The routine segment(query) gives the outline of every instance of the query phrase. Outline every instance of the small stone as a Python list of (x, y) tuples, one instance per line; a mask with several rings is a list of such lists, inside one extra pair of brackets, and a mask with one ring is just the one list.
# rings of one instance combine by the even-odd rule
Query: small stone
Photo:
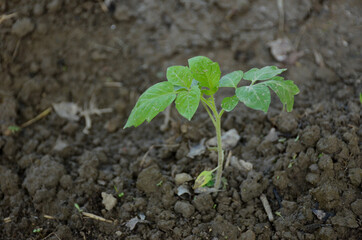
[(351, 206), (352, 211), (358, 216), (362, 216), (362, 199), (358, 199), (352, 203)]
[(359, 226), (357, 222), (356, 218), (352, 211), (351, 211), (348, 209), (344, 209), (339, 212), (338, 212), (336, 216), (334, 216), (331, 220), (333, 225), (350, 228), (358, 228)]
[(312, 164), (309, 166), (309, 170), (313, 173), (319, 173), (319, 169), (317, 164)]
[(193, 180), (193, 179), (189, 174), (185, 173), (178, 173), (180, 174), (176, 174), (175, 179), (176, 186), (177, 185), (181, 185), (186, 182)]
[(108, 211), (109, 211), (114, 208), (114, 207), (117, 203), (117, 199), (111, 194), (105, 193), (107, 192), (102, 192), (101, 194), (103, 201), (102, 199), (102, 203)]
[(256, 237), (255, 233), (251, 230), (250, 229), (245, 232), (241, 234), (241, 240), (255, 240), (256, 238)]
[(234, 156), (232, 156), (230, 161), (230, 165), (235, 168), (241, 171), (248, 172), (252, 170), (253, 168), (253, 164), (249, 162), (247, 162), (241, 159), (239, 160)]
[(76, 133), (79, 128), (79, 124), (78, 124), (75, 122), (69, 121), (62, 129), (63, 132), (69, 135), (74, 135), (75, 131)]
[(0, 188), (1, 192), (9, 196), (15, 195), (18, 191), (18, 186), (19, 182), (18, 175), (13, 173), (12, 172), (11, 170), (4, 167), (0, 166)]
[(31, 62), (29, 69), (32, 74), (34, 74), (38, 72), (40, 68), (38, 64), (35, 62)]
[(93, 51), (91, 54), (91, 59), (97, 61), (106, 60), (107, 58), (107, 54), (103, 52), (96, 50), (97, 51)]
[(267, 136), (265, 136), (264, 141), (270, 142), (274, 142), (278, 140), (278, 134), (276, 130), (274, 129), (276, 128), (271, 128)]
[(259, 197), (266, 188), (267, 188), (268, 184), (268, 180), (265, 179), (267, 178), (263, 178), (263, 174), (260, 172), (250, 171), (248, 174), (247, 179), (243, 181), (241, 185), (240, 186), (241, 196), (243, 201), (246, 202), (250, 201), (254, 198)]
[(318, 140), (319, 140), (320, 136), (320, 128), (317, 126), (308, 126), (304, 131), (301, 136), (301, 142), (305, 145), (309, 147), (313, 147)]
[(114, 13), (114, 18), (119, 21), (126, 21), (130, 19), (130, 10), (124, 5), (118, 5), (116, 8), (115, 12)]
[(276, 127), (277, 125), (278, 130), (280, 130), (282, 132), (287, 133), (291, 132), (298, 127), (298, 123), (296, 117), (291, 113), (282, 112), (277, 118)]
[(177, 201), (174, 207), (175, 211), (183, 215), (183, 217), (187, 218), (191, 217), (194, 213), (195, 211), (195, 207), (189, 203), (187, 202), (181, 201)]
[(69, 226), (62, 225), (58, 225), (60, 226), (57, 226), (56, 235), (59, 239), (73, 239), (72, 232), (72, 231)]
[(321, 152), (328, 154), (332, 154), (337, 152), (340, 148), (339, 146), (338, 139), (336, 136), (332, 135), (333, 136), (329, 136), (321, 138), (317, 143), (317, 149)]
[(195, 206), (198, 211), (202, 212), (206, 212), (211, 210), (214, 204), (213, 200), (210, 194), (200, 194), (195, 197), (193, 201), (193, 205)]
[(118, 128), (121, 127), (121, 119), (119, 117), (115, 117), (106, 122), (105, 126), (104, 127), (108, 132), (112, 133), (116, 131), (117, 131)]
[[(241, 137), (240, 136), (235, 128), (230, 130), (222, 134), (222, 143), (223, 149), (231, 149), (236, 146)], [(213, 138), (208, 140), (206, 144), (209, 146), (217, 146), (217, 138), (215, 137)]]
[(157, 225), (160, 230), (161, 228), (161, 230), (166, 232), (171, 230), (171, 232), (175, 225), (175, 220), (159, 220), (158, 222), (157, 220)]
[(274, 185), (278, 187), (279, 189), (283, 190), (287, 188), (290, 181), (290, 179), (288, 177), (286, 172), (284, 171), (275, 171), (272, 180)]
[(282, 206), (282, 208), (280, 209), (282, 216), (288, 216), (293, 214), (298, 208), (298, 204), (295, 202), (291, 201), (283, 200), (281, 204)]
[(337, 239), (336, 235), (333, 229), (329, 227), (322, 227), (317, 233), (317, 239), (324, 240), (333, 240)]
[(302, 152), (305, 148), (301, 143), (300, 141), (296, 141), (292, 139), (289, 139), (287, 142), (287, 147), (286, 151), (289, 153), (293, 154)]
[(358, 187), (361, 183), (362, 175), (362, 169), (360, 168), (353, 168), (349, 170), (349, 175), (348, 175), (352, 184)]
[(72, 179), (70, 175), (63, 175), (60, 180), (60, 184), (62, 188), (66, 189), (70, 189), (72, 187), (72, 183), (73, 183)]
[(308, 173), (306, 176), (306, 181), (314, 185), (318, 185), (317, 184), (319, 181), (319, 174), (313, 173)]
[(47, 8), (50, 13), (55, 12), (61, 8), (62, 2), (61, 0), (53, 0), (47, 4)]
[(320, 158), (318, 162), (318, 167), (323, 170), (332, 170), (333, 168), (333, 161), (329, 155), (325, 154), (323, 154)]
[(337, 206), (338, 206), (340, 198), (339, 191), (338, 193), (338, 189), (333, 183), (333, 185), (329, 183), (326, 183), (316, 188), (311, 190), (311, 194), (315, 197), (316, 201), (320, 204), (320, 208), (323, 209), (330, 210)]
[(30, 168), (27, 169), (25, 178), (22, 185), (26, 188), (31, 196), (34, 196), (38, 190), (44, 188), (49, 189), (56, 188), (62, 176), (65, 175), (65, 168), (62, 164), (57, 162), (56, 160), (46, 154), (39, 162), (38, 164), (32, 164)]
[(147, 194), (159, 191), (159, 187), (157, 185), (162, 179), (162, 175), (159, 169), (156, 165), (154, 165), (142, 170), (142, 171), (138, 176), (137, 182), (136, 185), (139, 190), (143, 191)]
[(316, 70), (315, 75), (316, 79), (326, 83), (334, 83), (338, 81), (339, 79), (336, 73), (335, 73), (331, 70), (325, 67), (321, 67)]
[(239, 231), (237, 227), (226, 220), (223, 219), (222, 216), (219, 215), (214, 218), (214, 221), (211, 222), (211, 228), (214, 236), (221, 236), (223, 237), (219, 239), (238, 239)]
[(36, 16), (41, 16), (44, 12), (44, 5), (41, 3), (36, 3), (34, 6), (33, 10), (33, 14)]
[(134, 201), (134, 208), (140, 210), (141, 210), (145, 209), (147, 205), (147, 201), (143, 198), (138, 197), (140, 198), (135, 198)]
[(35, 26), (29, 18), (24, 18), (18, 20), (13, 24), (11, 32), (15, 35), (21, 38), (30, 33), (34, 30)]

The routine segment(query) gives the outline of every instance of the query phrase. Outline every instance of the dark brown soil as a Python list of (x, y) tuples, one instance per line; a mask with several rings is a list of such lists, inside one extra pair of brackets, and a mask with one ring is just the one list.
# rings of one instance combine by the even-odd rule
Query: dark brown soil
[[(65, 0), (1, 0), (0, 5), (0, 192), (0, 239), (203, 239), (361, 239), (362, 209), (361, 106), (359, 95), (361, 91), (362, 1), (284, 0), (285, 20), (284, 31), (279, 31), (279, 15), (277, 1), (250, 0), (214, 1), (199, 0), (161, 1), (105, 1), (109, 7), (101, 1)], [(240, 103), (235, 112), (224, 115), (223, 130), (236, 129), (242, 138), (232, 150), (232, 156), (253, 163), (253, 170), (248, 172), (231, 164), (223, 171), (228, 186), (216, 195), (191, 191), (192, 181), (183, 184), (191, 193), (177, 196), (176, 173), (187, 173), (194, 179), (202, 170), (216, 168), (216, 155), (208, 151), (192, 159), (187, 157), (190, 147), (214, 136), (214, 131), (206, 113), (200, 108), (192, 122), (188, 122), (171, 110), (171, 121), (167, 131), (159, 129), (165, 119), (163, 113), (149, 124), (126, 130), (121, 129), (139, 94), (153, 84), (164, 79), (166, 67), (177, 64), (186, 65), (188, 57), (205, 55), (220, 63), (223, 72), (272, 65), (288, 68), (286, 77), (295, 81), (301, 91), (296, 99), (293, 113), (281, 113), (281, 104), (274, 96), (269, 113), (265, 114), (247, 108)], [(85, 120), (70, 121), (60, 117), (55, 111), (10, 136), (8, 126), (23, 124), (54, 104), (61, 102), (73, 102), (84, 108), (96, 103), (98, 108), (112, 108), (112, 113), (91, 116), (92, 126), (87, 135), (84, 131)], [(277, 62), (270, 53), (268, 43), (283, 36), (289, 37), (295, 48), (285, 63)], [(262, 193), (269, 200), (275, 221), (269, 221), (260, 199)], [(113, 195), (117, 202), (109, 211), (102, 202), (104, 192)], [(83, 213), (91, 213), (108, 221), (87, 217)], [(129, 221), (136, 217), (140, 221), (133, 227)], [(83, 212), (78, 211), (76, 203)]]

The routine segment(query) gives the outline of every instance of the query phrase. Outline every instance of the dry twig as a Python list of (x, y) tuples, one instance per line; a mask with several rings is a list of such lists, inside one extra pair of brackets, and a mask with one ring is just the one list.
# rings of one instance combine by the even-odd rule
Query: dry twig
[(26, 122), (19, 127), (24, 128), (31, 125), (37, 121), (47, 116), (52, 110), (51, 106), (50, 108), (49, 106), (47, 109), (42, 112), (34, 118)]
[(10, 14), (5, 14), (0, 16), (0, 24), (4, 21), (8, 19), (10, 19), (17, 16), (17, 13), (12, 13)]
[(97, 220), (97, 221), (101, 221), (109, 223), (113, 223), (113, 221), (109, 220), (106, 219), (97, 215), (90, 213), (86, 212), (82, 212), (83, 216)]

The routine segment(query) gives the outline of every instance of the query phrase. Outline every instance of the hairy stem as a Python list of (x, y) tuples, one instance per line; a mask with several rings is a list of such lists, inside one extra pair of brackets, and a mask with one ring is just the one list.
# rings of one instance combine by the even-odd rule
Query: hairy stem
[(219, 114), (218, 117), (216, 119), (216, 127), (217, 142), (218, 160), (218, 166), (216, 176), (215, 188), (218, 189), (219, 189), (221, 184), (221, 180), (223, 169), (224, 154), (223, 151), (222, 147), (221, 130), (221, 117)]
[(224, 156), (222, 147), (221, 130), (221, 117), (224, 112), (223, 108), (218, 114), (214, 98), (215, 97), (211, 96), (212, 102), (211, 101), (212, 108), (211, 108), (214, 114), (216, 123), (215, 125), (217, 141), (218, 162), (218, 165), (216, 175), (215, 188), (218, 189), (219, 189), (221, 184), (221, 180), (223, 169)]
[(210, 118), (215, 128), (216, 128), (216, 122), (212, 114), (209, 109), (208, 105), (206, 105), (202, 100), (202, 103)]
[(224, 156), (222, 147), (221, 130), (221, 118), (224, 112), (224, 108), (218, 113), (217, 109), (213, 95), (208, 100), (203, 97), (201, 97), (201, 102), (202, 104), (206, 110), (215, 128), (216, 132), (217, 141), (218, 163), (216, 175), (215, 188), (219, 189), (221, 184), (221, 180), (223, 169)]

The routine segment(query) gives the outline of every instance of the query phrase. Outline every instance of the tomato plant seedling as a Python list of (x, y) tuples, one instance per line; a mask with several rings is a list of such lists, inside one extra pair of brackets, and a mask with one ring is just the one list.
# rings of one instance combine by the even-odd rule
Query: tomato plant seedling
[[(250, 108), (267, 112), (271, 101), (271, 96), (269, 88), (274, 91), (281, 101), (284, 109), (289, 112), (293, 110), (294, 96), (299, 93), (298, 87), (290, 80), (284, 80), (284, 78), (278, 75), (287, 70), (272, 66), (267, 66), (260, 69), (253, 68), (244, 73), (240, 70), (232, 72), (224, 76), (220, 80), (221, 74), (219, 64), (203, 56), (197, 56), (188, 60), (189, 66), (172, 66), (167, 69), (167, 80), (156, 84), (147, 89), (140, 97), (132, 111), (124, 128), (133, 126), (137, 127), (145, 121), (149, 122), (159, 113), (163, 111), (174, 101), (177, 109), (180, 114), (187, 119), (191, 120), (199, 106), (200, 102), (206, 110), (216, 130), (217, 141), (218, 163), (214, 188), (219, 189), (221, 182), (223, 167), (224, 156), (222, 147), (221, 132), (221, 118), (224, 112), (230, 112), (235, 108), (239, 101), (243, 103)], [(214, 96), (220, 87), (226, 87), (235, 88), (235, 94), (229, 97), (225, 97), (222, 101), (220, 111), (216, 104)], [(198, 182), (196, 187), (202, 187), (206, 181), (205, 177), (211, 175), (204, 172)], [(239, 82), (243, 79), (249, 81), (250, 85), (238, 87)]]

